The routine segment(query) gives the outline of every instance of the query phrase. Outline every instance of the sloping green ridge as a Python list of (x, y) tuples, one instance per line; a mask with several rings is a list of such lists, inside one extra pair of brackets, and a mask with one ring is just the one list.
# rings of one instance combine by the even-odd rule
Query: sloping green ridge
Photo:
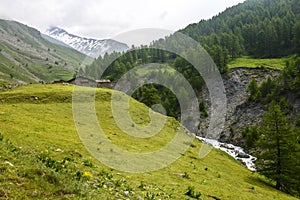
[[(201, 193), (201, 199), (295, 199), (290, 196), (274, 189), (263, 177), (251, 172), (228, 155), (218, 150), (211, 151), (203, 160), (198, 157), (202, 143), (195, 140), (187, 152), (171, 165), (158, 171), (141, 174), (134, 174), (117, 171), (109, 168), (93, 158), (84, 147), (75, 129), (72, 111), (72, 96), (73, 86), (53, 85), (28, 85), (9, 91), (0, 93), (0, 147), (1, 151), (0, 158), (0, 199), (136, 199), (140, 197), (144, 199), (188, 199)], [(134, 152), (151, 151), (161, 148), (173, 137), (179, 124), (173, 118), (168, 118), (166, 125), (163, 130), (152, 138), (146, 139), (139, 139), (131, 137), (120, 131), (112, 117), (110, 104), (111, 90), (103, 89), (97, 89), (96, 100), (96, 107), (99, 123), (113, 143), (124, 149)], [(149, 122), (148, 108), (132, 99), (130, 111), (132, 117), (137, 123), (144, 124)], [(190, 185), (190, 196), (185, 195), (188, 189)], [(195, 191), (191, 192), (193, 186)]]
[(78, 70), (84, 60), (87, 56), (71, 48), (52, 43), (42, 37), (41, 33), (37, 30), (15, 21), (1, 20), (0, 18), (0, 79), (11, 82), (16, 82), (20, 81), (28, 83), (34, 83), (41, 80), (42, 81), (49, 82), (57, 80), (68, 80), (74, 77), (75, 71)]

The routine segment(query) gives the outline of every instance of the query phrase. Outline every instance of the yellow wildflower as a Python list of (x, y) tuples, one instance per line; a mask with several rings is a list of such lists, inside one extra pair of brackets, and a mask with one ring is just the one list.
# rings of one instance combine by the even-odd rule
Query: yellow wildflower
[(91, 178), (92, 176), (90, 172), (85, 171), (83, 175), (83, 176), (87, 178)]

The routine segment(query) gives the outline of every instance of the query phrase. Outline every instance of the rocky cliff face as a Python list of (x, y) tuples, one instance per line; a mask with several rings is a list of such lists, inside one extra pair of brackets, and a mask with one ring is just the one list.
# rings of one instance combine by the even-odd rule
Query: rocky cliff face
[[(259, 103), (250, 103), (247, 101), (248, 97), (247, 88), (251, 80), (254, 79), (260, 84), (269, 77), (274, 78), (279, 75), (280, 71), (268, 69), (260, 69), (240, 68), (236, 68), (231, 70), (228, 74), (223, 75), (223, 81), (225, 86), (227, 99), (227, 112), (225, 126), (219, 140), (225, 142), (229, 142), (243, 147), (244, 142), (241, 134), (244, 127), (248, 125), (254, 125), (261, 121), (263, 115), (265, 111), (263, 106)], [(208, 126), (210, 118), (208, 116), (207, 118), (203, 118), (199, 126), (200, 130), (198, 134), (204, 136), (205, 130)], [(209, 98), (208, 91), (204, 90), (202, 97), (206, 102), (206, 103), (209, 108)]]
[(227, 118), (224, 131), (221, 139), (229, 141), (239, 145), (243, 146), (243, 142), (241, 133), (244, 127), (248, 125), (256, 125), (261, 121), (262, 117), (265, 112), (263, 105), (259, 103), (250, 103), (247, 101), (249, 95), (247, 91), (246, 91), (251, 80), (254, 79), (260, 84), (269, 77), (273, 79), (277, 77), (280, 73), (280, 71), (268, 69), (256, 69), (242, 68), (238, 68), (232, 70), (230, 75), (224, 78), (228, 102), (227, 111)]

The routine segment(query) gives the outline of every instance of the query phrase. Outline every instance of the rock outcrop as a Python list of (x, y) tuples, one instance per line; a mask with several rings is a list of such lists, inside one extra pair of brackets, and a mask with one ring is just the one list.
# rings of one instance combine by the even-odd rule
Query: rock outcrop
[[(259, 103), (252, 103), (248, 102), (248, 97), (249, 95), (247, 91), (248, 86), (251, 80), (254, 79), (260, 84), (269, 77), (276, 78), (281, 72), (277, 70), (267, 69), (263, 69), (255, 68), (257, 69), (245, 68), (234, 68), (236, 69), (231, 69), (229, 73), (223, 75), (223, 81), (225, 86), (227, 99), (227, 111), (226, 120), (223, 131), (220, 136), (219, 141), (225, 142), (229, 142), (240, 146), (244, 146), (244, 142), (242, 138), (242, 131), (245, 126), (250, 125), (254, 125), (260, 122), (265, 111), (264, 107)], [(202, 118), (199, 126), (199, 130), (198, 135), (205, 136), (205, 131), (209, 123), (210, 117)], [(205, 100), (208, 108), (210, 107), (208, 90), (204, 89), (201, 98)]]

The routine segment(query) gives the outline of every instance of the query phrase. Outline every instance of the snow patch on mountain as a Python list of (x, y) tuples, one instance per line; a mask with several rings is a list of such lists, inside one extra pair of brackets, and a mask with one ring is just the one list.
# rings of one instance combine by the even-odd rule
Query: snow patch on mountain
[(96, 58), (100, 55), (102, 56), (106, 53), (119, 52), (124, 52), (128, 50), (130, 48), (125, 44), (114, 40), (108, 39), (100, 40), (82, 37), (71, 34), (64, 30), (60, 28), (56, 27), (50, 27), (50, 28), (46, 30), (45, 34), (68, 45), (73, 48), (89, 56)]

